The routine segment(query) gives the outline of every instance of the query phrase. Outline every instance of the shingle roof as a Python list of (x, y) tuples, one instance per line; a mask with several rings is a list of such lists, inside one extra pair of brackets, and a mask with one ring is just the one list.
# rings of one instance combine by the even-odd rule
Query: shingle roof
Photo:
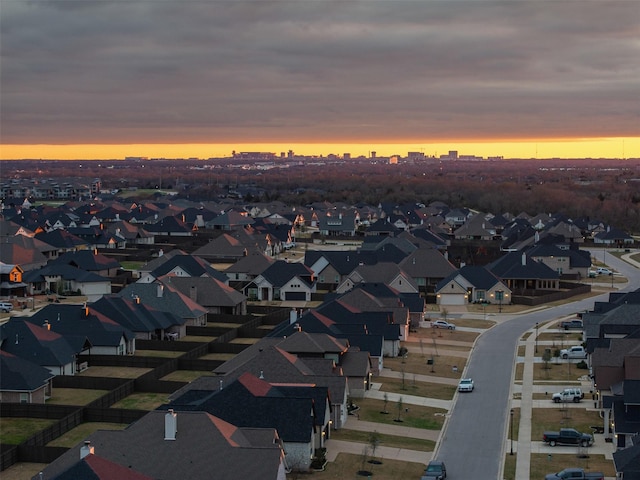
[(47, 369), (28, 360), (16, 356), (4, 350), (0, 350), (0, 391), (16, 391), (31, 392), (43, 387), (50, 379), (54, 377)]

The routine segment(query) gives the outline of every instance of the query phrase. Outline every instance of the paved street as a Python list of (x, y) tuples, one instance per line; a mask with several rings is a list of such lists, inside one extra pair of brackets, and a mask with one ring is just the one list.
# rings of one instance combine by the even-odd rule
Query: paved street
[[(530, 454), (553, 454), (558, 452), (557, 448), (547, 446), (540, 441), (531, 441), (531, 416), (533, 408), (559, 408), (550, 399), (551, 394), (566, 385), (533, 385), (533, 364), (542, 360), (535, 357), (535, 324), (540, 324), (538, 335), (552, 328), (549, 321), (572, 317), (576, 312), (592, 308), (594, 300), (607, 300), (608, 293), (585, 300), (550, 308), (537, 308), (519, 315), (496, 315), (491, 318), (498, 323), (478, 338), (473, 347), (465, 376), (473, 376), (477, 387), (473, 395), (455, 395), (453, 401), (448, 401), (403, 395), (403, 403), (408, 404), (436, 406), (449, 409), (450, 413), (442, 432), (429, 432), (432, 438), (439, 435), (436, 451), (432, 453), (417, 452), (412, 450), (377, 448), (377, 457), (427, 463), (434, 455), (447, 463), (451, 478), (479, 478), (476, 472), (483, 472), (482, 478), (500, 478), (506, 453), (512, 448), (517, 455), (516, 480), (529, 480)], [(350, 418), (345, 428), (385, 433), (420, 438), (416, 429), (382, 425)], [(638, 289), (638, 264), (631, 266), (609, 254), (608, 262), (630, 279), (629, 284), (621, 285), (626, 291)], [(364, 444), (328, 440), (327, 444), (328, 458), (332, 459), (341, 451), (362, 455)], [(511, 408), (520, 408), (519, 438), (512, 444), (508, 439), (508, 413)], [(588, 451), (593, 454), (602, 454), (611, 459), (614, 449), (613, 443), (607, 443), (602, 435), (595, 434), (595, 443)], [(566, 408), (591, 408), (589, 394), (592, 386), (586, 377), (581, 387), (587, 396), (580, 404), (567, 404)], [(521, 384), (513, 381), (514, 362), (521, 362), (525, 365)], [(419, 375), (420, 381), (456, 384), (457, 380)], [(463, 318), (478, 318), (478, 316), (462, 310), (451, 313)], [(516, 357), (515, 345), (525, 345), (524, 357)], [(369, 398), (382, 398), (381, 392), (375, 388), (368, 392)], [(400, 373), (384, 369), (381, 376), (399, 377)], [(549, 399), (533, 399), (533, 394), (549, 394)], [(538, 341), (538, 348), (554, 342)], [(487, 455), (481, 452), (501, 452), (501, 455)], [(528, 331), (532, 333), (522, 342), (521, 337)], [(408, 350), (413, 351), (418, 348), (410, 345)], [(490, 385), (489, 391), (482, 389)]]

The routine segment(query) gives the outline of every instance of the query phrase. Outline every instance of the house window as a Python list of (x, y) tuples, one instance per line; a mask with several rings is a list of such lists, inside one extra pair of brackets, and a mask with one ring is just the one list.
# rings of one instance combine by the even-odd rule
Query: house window
[(338, 275), (337, 274), (334, 278), (334, 283), (339, 283), (340, 281), (340, 276)]
[(28, 403), (29, 401), (29, 397), (28, 393), (20, 393), (20, 403)]
[(486, 300), (485, 299), (485, 296), (486, 292), (482, 290), (478, 290), (480, 291), (476, 291), (476, 294), (477, 300), (482, 301)]
[(280, 289), (276, 288), (274, 288), (273, 291), (273, 299), (276, 300), (280, 300), (281, 298), (281, 294)]

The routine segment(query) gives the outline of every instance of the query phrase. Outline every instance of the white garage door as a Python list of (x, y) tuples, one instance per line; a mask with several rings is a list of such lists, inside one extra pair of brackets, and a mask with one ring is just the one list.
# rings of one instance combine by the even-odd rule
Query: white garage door
[(461, 294), (441, 294), (439, 298), (440, 300), (439, 305), (443, 305), (462, 306), (466, 304), (465, 295)]

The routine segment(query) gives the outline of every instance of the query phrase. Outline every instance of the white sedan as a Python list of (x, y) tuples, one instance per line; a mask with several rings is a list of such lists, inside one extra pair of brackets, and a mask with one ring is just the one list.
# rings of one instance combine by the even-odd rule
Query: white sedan
[(440, 328), (452, 330), (455, 330), (456, 326), (455, 325), (444, 320), (436, 320), (432, 322), (431, 323), (432, 328)]
[(474, 389), (474, 383), (472, 379), (471, 378), (467, 378), (465, 379), (461, 379), (458, 386), (458, 391), (461, 392), (472, 392)]

